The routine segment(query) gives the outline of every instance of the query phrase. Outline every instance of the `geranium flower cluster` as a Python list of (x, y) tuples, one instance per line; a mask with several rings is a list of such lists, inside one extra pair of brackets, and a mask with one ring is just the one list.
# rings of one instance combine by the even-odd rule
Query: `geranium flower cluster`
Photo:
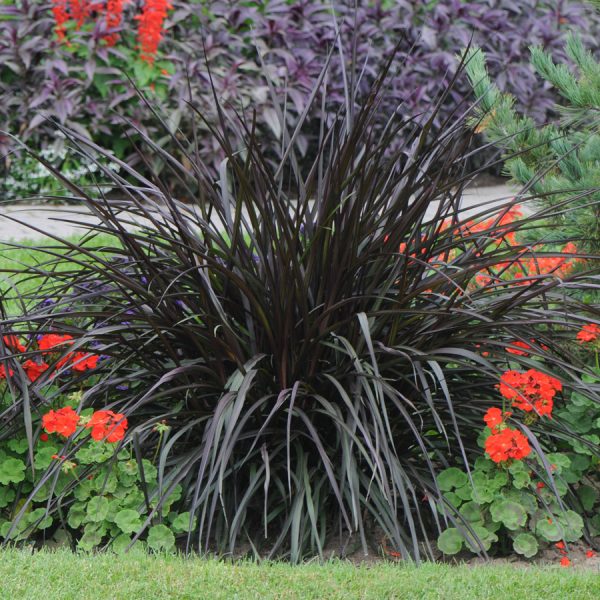
[[(72, 371), (81, 373), (96, 368), (100, 357), (96, 354), (79, 351), (68, 353), (59, 360), (58, 356), (64, 351), (65, 346), (71, 345), (74, 341), (71, 335), (47, 334), (39, 337), (37, 341), (37, 352), (39, 356), (36, 360), (30, 359), (25, 360), (21, 365), (30, 381), (34, 382), (49, 369), (52, 359), (56, 359), (54, 376), (60, 371), (66, 367)], [(3, 345), (12, 352), (23, 354), (28, 349), (16, 335), (3, 336)], [(0, 379), (14, 376), (14, 369), (5, 367), (4, 362), (0, 362)], [(29, 348), (32, 352), (36, 351), (35, 344), (31, 344)]]
[(506, 420), (513, 414), (508, 411), (503, 412), (500, 408), (491, 407), (484, 416), (484, 420), (491, 433), (486, 440), (485, 445), (485, 450), (488, 455), (494, 462), (499, 463), (511, 460), (519, 460), (527, 456), (531, 453), (531, 448), (527, 439), (520, 431), (511, 428), (506, 424)]
[(78, 425), (83, 425), (87, 429), (91, 429), (91, 438), (97, 441), (106, 441), (112, 443), (122, 440), (128, 427), (128, 421), (124, 414), (118, 413), (108, 410), (95, 411), (89, 419), (82, 418), (75, 410), (68, 406), (57, 410), (51, 410), (42, 417), (42, 426), (47, 434), (55, 433), (65, 438), (72, 436), (77, 431)]
[[(104, 22), (105, 33), (102, 38), (108, 47), (114, 46), (119, 40), (119, 31), (123, 23), (124, 8), (129, 0), (52, 0), (52, 11), (55, 21), (55, 32), (59, 41), (69, 43), (66, 37), (66, 26), (69, 21), (74, 21), (78, 30), (94, 16)], [(168, 11), (173, 6), (166, 0), (144, 0), (141, 14), (134, 17), (138, 22), (137, 38), (139, 43), (140, 53), (140, 58), (152, 64), (163, 36), (163, 30)]]
[(568, 258), (564, 255), (574, 254), (578, 252), (576, 245), (570, 242), (560, 250), (561, 256), (525, 256), (527, 249), (523, 251), (522, 257), (511, 261), (505, 261), (495, 264), (493, 268), (489, 268), (477, 274), (475, 280), (478, 285), (483, 287), (495, 281), (504, 280), (510, 280), (513, 285), (529, 285), (541, 275), (555, 275), (559, 277), (564, 277), (571, 273), (580, 259), (576, 257)]
[(524, 372), (509, 370), (502, 375), (498, 387), (501, 395), (512, 403), (512, 406), (527, 412), (534, 412), (538, 415), (551, 417), (553, 406), (553, 400), (556, 394), (562, 390), (562, 383), (555, 378), (534, 369), (530, 369)]
[(580, 344), (592, 344), (597, 342), (600, 337), (600, 326), (594, 323), (584, 325), (581, 330), (577, 334), (577, 339)]
[[(554, 396), (563, 388), (559, 380), (534, 369), (522, 372), (511, 369), (502, 374), (498, 388), (501, 394), (506, 400), (510, 401), (512, 406), (528, 413), (536, 412), (540, 416), (546, 416), (551, 417)], [(509, 427), (506, 421), (514, 413), (495, 407), (488, 409), (483, 419), (491, 433), (485, 440), (485, 451), (492, 461), (501, 463), (513, 460), (520, 460), (532, 453), (527, 437), (519, 430)]]

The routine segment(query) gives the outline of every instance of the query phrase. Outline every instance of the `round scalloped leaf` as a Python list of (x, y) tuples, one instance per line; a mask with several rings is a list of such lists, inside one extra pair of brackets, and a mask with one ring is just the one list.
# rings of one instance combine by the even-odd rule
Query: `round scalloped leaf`
[(508, 484), (508, 475), (505, 470), (501, 470), (496, 473), (490, 480), (489, 487), (495, 490), (498, 490)]
[(9, 449), (17, 454), (25, 454), (27, 451), (29, 446), (26, 438), (19, 439), (13, 439), (9, 441), (7, 445)]
[(148, 547), (156, 552), (165, 551), (169, 551), (173, 549), (175, 545), (175, 537), (171, 530), (165, 524), (159, 524), (150, 528), (147, 540)]
[(69, 510), (67, 521), (68, 525), (74, 529), (78, 529), (83, 523), (86, 519), (86, 504), (77, 502), (73, 504)]
[(457, 553), (462, 549), (463, 541), (463, 537), (457, 528), (449, 528), (442, 532), (438, 538), (437, 543), (439, 550), (446, 555), (453, 555)]
[(472, 498), (472, 491), (473, 489), (469, 482), (469, 484), (457, 489), (455, 493), (462, 501), (470, 501)]
[(437, 482), (440, 490), (445, 492), (462, 487), (468, 483), (468, 475), (456, 467), (451, 467), (439, 473), (437, 477)]
[(102, 496), (97, 496), (90, 499), (87, 505), (87, 512), (86, 510), (87, 519), (92, 522), (102, 522), (108, 517), (109, 502), (107, 498)]
[(15, 496), (15, 490), (10, 487), (4, 486), (0, 486), (0, 508), (4, 508), (10, 504), (14, 500)]
[(131, 536), (127, 534), (123, 533), (114, 538), (109, 548), (115, 553), (118, 554), (124, 554), (127, 550), (131, 541)]
[(520, 471), (513, 474), (512, 479), (513, 477), (513, 486), (517, 489), (522, 489), (530, 486), (531, 480), (529, 473), (524, 471)]
[(194, 517), (191, 528), (190, 525), (190, 512), (184, 512), (179, 514), (172, 520), (171, 525), (171, 529), (176, 533), (182, 533), (192, 531), (196, 526), (198, 518)]
[(572, 510), (568, 510), (559, 517), (559, 523), (564, 527), (564, 539), (569, 542), (575, 542), (579, 540), (583, 534), (584, 524), (582, 517)]
[(583, 485), (577, 490), (577, 494), (580, 500), (585, 511), (591, 511), (599, 497), (599, 491), (593, 487), (587, 485)]
[(497, 522), (501, 522), (504, 526), (511, 530), (515, 530), (524, 526), (527, 520), (527, 514), (523, 506), (519, 503), (507, 500), (494, 501), (490, 508), (490, 512), (493, 520)]
[(6, 458), (0, 462), (0, 484), (5, 485), (12, 483), (19, 483), (25, 479), (26, 464), (21, 460), (16, 458)]
[(102, 541), (103, 535), (101, 531), (93, 529), (87, 529), (79, 541), (77, 547), (84, 551), (92, 551), (95, 547), (100, 545)]
[(45, 444), (37, 450), (34, 456), (34, 465), (36, 469), (43, 470), (47, 469), (49, 467), (53, 460), (52, 456), (58, 454), (58, 448), (55, 446)]
[(490, 548), (493, 542), (499, 541), (495, 533), (490, 531), (482, 525), (478, 524), (471, 524), (474, 534), (473, 534), (467, 530), (464, 534), (467, 547), (474, 553), (478, 553), (482, 551), (482, 549), (487, 552)]
[(139, 512), (132, 509), (123, 509), (117, 513), (113, 519), (115, 523), (123, 533), (128, 534), (134, 533), (138, 531), (141, 525)]
[(521, 533), (513, 538), (513, 548), (517, 553), (529, 558), (533, 557), (537, 553), (539, 548), (537, 540), (534, 536), (528, 533)]
[(471, 501), (465, 503), (460, 509), (459, 511), (466, 521), (473, 523), (483, 522), (483, 517), (482, 512), (480, 506), (476, 503)]
[(563, 530), (556, 520), (545, 517), (542, 517), (536, 524), (535, 528), (537, 535), (546, 541), (553, 542), (561, 541), (563, 537)]
[(27, 514), (27, 523), (33, 525), (38, 529), (45, 529), (51, 526), (53, 522), (52, 517), (48, 515), (45, 508), (38, 508)]

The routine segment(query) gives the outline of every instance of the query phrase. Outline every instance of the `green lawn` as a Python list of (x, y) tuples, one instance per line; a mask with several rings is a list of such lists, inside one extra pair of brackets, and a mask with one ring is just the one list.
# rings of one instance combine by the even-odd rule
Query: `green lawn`
[(31, 553), (5, 549), (0, 557), (0, 598), (9, 600), (86, 600), (185, 599), (254, 598), (345, 599), (366, 598), (381, 599), (394, 598), (460, 600), (486, 599), (503, 600), (600, 599), (600, 573), (559, 567), (537, 568), (523, 568), (506, 566), (468, 566), (426, 565), (420, 568), (383, 563), (370, 567), (356, 567), (346, 562), (333, 562), (325, 565), (313, 564), (295, 567), (280, 563), (257, 564), (246, 562), (231, 564), (209, 560), (150, 556), (138, 552), (118, 557), (110, 554), (76, 555), (66, 551)]

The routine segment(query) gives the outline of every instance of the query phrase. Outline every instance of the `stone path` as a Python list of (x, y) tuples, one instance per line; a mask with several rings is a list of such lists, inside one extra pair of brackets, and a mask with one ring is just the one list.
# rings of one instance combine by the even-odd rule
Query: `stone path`
[[(12, 205), (0, 206), (0, 242), (17, 241), (28, 239), (38, 239), (48, 234), (62, 238), (83, 233), (84, 230), (68, 221), (84, 221), (91, 224), (97, 223), (97, 219), (84, 208), (75, 206), (27, 205)], [(473, 186), (466, 191), (463, 197), (464, 206), (474, 212), (496, 203), (501, 203), (514, 195), (515, 190), (506, 185), (501, 184), (489, 186)]]

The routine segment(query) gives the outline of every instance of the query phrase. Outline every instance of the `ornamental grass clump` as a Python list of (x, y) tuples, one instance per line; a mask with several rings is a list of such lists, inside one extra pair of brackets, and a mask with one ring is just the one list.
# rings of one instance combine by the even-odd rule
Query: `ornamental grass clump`
[[(98, 164), (115, 192), (110, 198), (62, 179), (74, 198), (98, 216), (80, 245), (54, 237), (39, 245), (36, 265), (5, 270), (23, 280), (39, 282), (33, 292), (16, 292), (23, 314), (2, 316), (2, 363), (15, 373), (6, 378), (0, 436), (5, 440), (25, 430), (27, 443), (18, 449), (37, 457), (41, 418), (51, 423), (67, 397), (75, 412), (86, 415), (73, 436), (63, 439), (76, 422), (72, 414), (61, 426), (57, 459), (44, 462), (50, 476), (64, 468), (78, 477), (50, 491), (41, 509), (46, 539), (59, 532), (85, 549), (145, 540), (154, 549), (172, 548), (176, 538), (182, 550), (288, 558), (294, 563), (309, 555), (372, 553), (383, 545), (404, 559), (435, 556), (435, 537), (450, 524), (465, 522), (458, 510), (438, 510), (448, 491), (438, 485), (437, 474), (453, 462), (468, 470), (470, 457), (480, 454), (481, 421), (508, 362), (505, 347), (534, 339), (527, 354), (509, 354), (512, 368), (532, 368), (532, 357), (543, 360), (540, 370), (559, 378), (564, 389), (576, 388), (584, 366), (562, 343), (576, 326), (578, 305), (566, 291), (591, 285), (587, 273), (533, 273), (523, 282), (498, 273), (479, 283), (478, 273), (531, 256), (561, 258), (561, 254), (521, 246), (511, 234), (536, 225), (536, 216), (506, 218), (518, 200), (465, 217), (459, 200), (469, 179), (470, 141), (462, 119), (446, 120), (434, 135), (433, 123), (451, 88), (442, 90), (428, 122), (392, 117), (382, 132), (377, 126), (379, 101), (387, 92), (384, 72), (368, 95), (348, 86), (346, 110), (332, 116), (330, 129), (323, 123), (312, 166), (304, 175), (298, 167), (298, 139), (305, 121), (288, 131), (283, 106), (276, 113), (282, 132), (281, 161), (261, 145), (252, 113), (217, 127), (202, 123), (225, 155), (216, 180), (200, 153), (188, 152), (194, 141), (172, 135), (185, 160), (167, 154), (149, 137), (141, 155), (161, 154), (170, 169), (149, 180), (118, 160), (128, 179)], [(552, 449), (555, 437), (570, 435), (563, 423), (540, 419), (514, 424), (536, 456)], [(25, 357), (40, 361), (45, 351), (34, 340), (49, 333), (72, 336), (38, 379), (31, 383), (15, 365)], [(52, 378), (62, 360), (77, 351), (101, 356), (92, 368)], [(26, 507), (34, 502), (37, 489), (13, 492), (11, 526), (19, 531), (18, 518), (30, 523)], [(76, 132), (62, 130), (80, 154), (93, 163), (102, 151)], [(193, 203), (183, 203), (171, 194), (167, 180), (177, 180)], [(245, 142), (243, 152), (232, 146), (226, 133), (234, 125)], [(96, 428), (109, 443), (83, 437)], [(12, 336), (18, 336), (26, 351), (15, 350)], [(202, 121), (202, 113), (190, 105), (191, 118)], [(597, 400), (593, 386), (581, 392)], [(21, 471), (6, 481), (29, 477)]]

